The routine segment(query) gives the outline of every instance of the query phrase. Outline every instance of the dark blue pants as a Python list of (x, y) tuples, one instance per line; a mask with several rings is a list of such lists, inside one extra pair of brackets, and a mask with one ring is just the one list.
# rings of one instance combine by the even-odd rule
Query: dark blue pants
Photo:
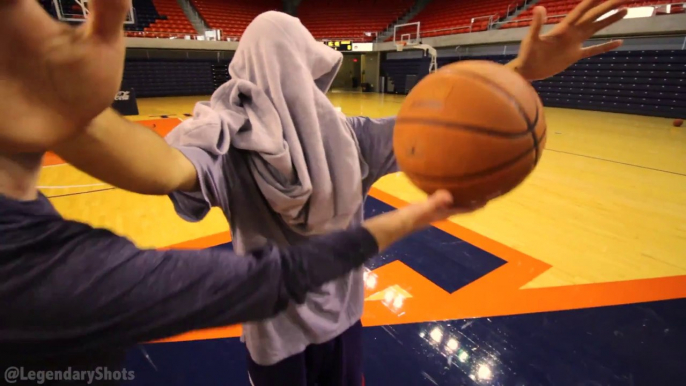
[(363, 386), (362, 365), (362, 324), (358, 322), (333, 340), (320, 344), (308, 346), (304, 352), (290, 357), (270, 366), (261, 366), (257, 364), (248, 356), (248, 370), (253, 386)]

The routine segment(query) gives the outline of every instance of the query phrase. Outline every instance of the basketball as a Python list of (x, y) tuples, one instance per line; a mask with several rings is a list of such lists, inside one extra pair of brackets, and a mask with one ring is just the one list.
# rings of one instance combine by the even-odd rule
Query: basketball
[(684, 119), (675, 119), (673, 122), (673, 126), (677, 127), (681, 127), (682, 126), (684, 121), (682, 120)]
[(516, 187), (533, 171), (541, 156), (546, 140), (546, 125), (542, 103), (533, 87), (516, 72), (500, 64), (484, 61), (464, 61), (441, 68), (438, 72), (429, 75), (416, 85), (404, 102), (398, 115), (394, 136), (394, 148), (399, 166), (415, 185), (429, 194), (441, 188), (452, 192), (456, 205), (467, 206), (484, 203), (507, 193)]

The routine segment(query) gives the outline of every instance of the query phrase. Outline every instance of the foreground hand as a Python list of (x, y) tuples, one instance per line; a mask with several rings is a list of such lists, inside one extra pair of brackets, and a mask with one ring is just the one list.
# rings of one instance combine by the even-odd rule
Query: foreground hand
[[(627, 10), (622, 8), (628, 0), (584, 0), (548, 33), (541, 35), (541, 29), (546, 20), (546, 10), (542, 7), (534, 7), (534, 15), (529, 34), (522, 42), (519, 55), (512, 64), (520, 74), (528, 80), (538, 80), (550, 77), (561, 72), (581, 59), (601, 54), (617, 48), (623, 43), (619, 40), (584, 48), (582, 44), (596, 33), (622, 19), (626, 16)], [(599, 21), (596, 19), (613, 10), (620, 10), (611, 16)]]
[(0, 151), (15, 152), (30, 152), (43, 151), (85, 127), (88, 122), (112, 104), (122, 78), (125, 50), (123, 25), (132, 0), (91, 0), (91, 11), (89, 20), (78, 28), (72, 28), (51, 18), (36, 0), (0, 0), (0, 117)]
[(380, 250), (386, 249), (389, 245), (414, 232), (418, 231), (427, 227), (432, 223), (446, 219), (454, 215), (468, 213), (478, 210), (486, 204), (476, 204), (472, 207), (459, 208), (453, 207), (453, 198), (449, 192), (442, 190), (430, 196), (426, 201), (410, 205), (406, 207), (378, 216), (366, 221), (364, 225), (376, 239)]
[(453, 204), (453, 198), (451, 194), (444, 190), (440, 190), (428, 197), (426, 201), (414, 204), (404, 208), (401, 210), (413, 227), (420, 229), (426, 227), (435, 222), (444, 220), (454, 215), (470, 213), (482, 208), (486, 204), (475, 204), (470, 207), (455, 207)]

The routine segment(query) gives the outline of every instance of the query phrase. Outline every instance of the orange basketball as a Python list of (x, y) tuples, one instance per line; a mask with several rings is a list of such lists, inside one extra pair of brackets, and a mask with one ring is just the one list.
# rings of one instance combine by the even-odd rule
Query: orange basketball
[(685, 122), (681, 119), (675, 119), (673, 122), (673, 126), (677, 127), (681, 127), (683, 124)]
[(516, 187), (533, 171), (541, 156), (546, 140), (546, 125), (542, 103), (533, 87), (523, 78), (512, 70), (496, 63), (483, 61), (464, 61), (444, 67), (423, 79), (407, 97), (400, 110), (394, 132), (394, 149), (401, 170), (420, 188), (429, 194), (439, 189), (447, 189), (453, 194), (456, 205), (465, 206), (483, 203), (507, 193)]

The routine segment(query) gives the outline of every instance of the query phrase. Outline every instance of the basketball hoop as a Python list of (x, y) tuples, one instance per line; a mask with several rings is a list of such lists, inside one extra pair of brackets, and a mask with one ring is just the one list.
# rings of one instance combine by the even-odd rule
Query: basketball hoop
[[(54, 7), (58, 20), (67, 22), (78, 23), (83, 23), (88, 19), (90, 11), (89, 10), (90, 0), (53, 0)], [(134, 10), (132, 7), (128, 12), (125, 24), (130, 25), (134, 25), (136, 20), (135, 17)]]
[(403, 51), (407, 44), (407, 42), (405, 41), (395, 42), (395, 44), (398, 52)]

